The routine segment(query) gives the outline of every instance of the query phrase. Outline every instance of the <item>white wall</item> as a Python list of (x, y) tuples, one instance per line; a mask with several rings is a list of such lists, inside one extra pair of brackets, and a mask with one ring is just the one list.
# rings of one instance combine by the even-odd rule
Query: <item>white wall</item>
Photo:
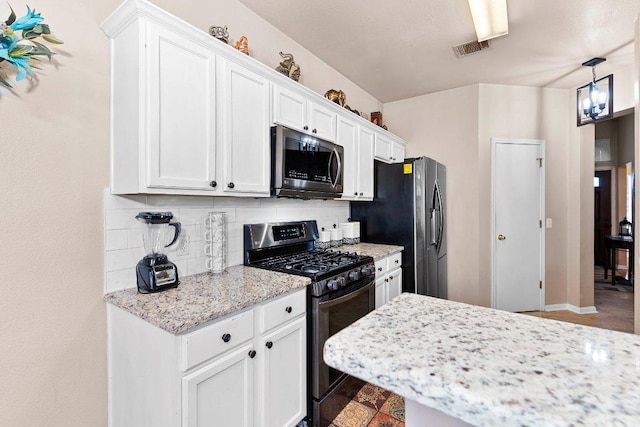
[[(62, 0), (58, 1), (32, 0), (27, 4), (41, 12), (53, 32), (66, 43), (55, 50), (58, 54), (52, 65), (44, 62), (37, 87), (32, 87), (25, 81), (15, 83), (15, 94), (0, 90), (1, 144), (0, 197), (3, 219), (0, 223), (0, 253), (4, 278), (0, 282), (0, 395), (1, 399), (0, 426), (105, 426), (107, 422), (106, 312), (103, 300), (104, 258), (103, 190), (109, 182), (109, 42), (98, 26), (119, 5), (120, 1)], [(197, 0), (186, 2), (164, 0), (155, 2), (206, 31), (210, 25), (228, 25), (234, 42), (242, 33), (247, 35), (253, 56), (273, 67), (277, 65), (280, 51), (292, 52), (302, 68), (302, 83), (321, 94), (330, 88), (343, 89), (353, 107), (366, 112), (382, 109), (379, 102), (234, 0)], [(19, 17), (25, 12), (24, 3), (11, 2)], [(9, 16), (9, 8), (4, 2), (0, 7), (0, 20)]]

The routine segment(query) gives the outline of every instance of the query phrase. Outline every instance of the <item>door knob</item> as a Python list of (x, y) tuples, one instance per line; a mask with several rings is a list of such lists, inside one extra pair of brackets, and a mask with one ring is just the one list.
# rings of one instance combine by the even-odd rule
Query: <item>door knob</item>
[(498, 237), (499, 240), (505, 240), (506, 238), (507, 237), (502, 234), (499, 234)]

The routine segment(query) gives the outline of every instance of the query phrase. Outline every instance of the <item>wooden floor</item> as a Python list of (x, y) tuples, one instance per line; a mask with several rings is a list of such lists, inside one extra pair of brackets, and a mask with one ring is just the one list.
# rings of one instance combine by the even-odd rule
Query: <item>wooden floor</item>
[(634, 332), (634, 294), (631, 286), (620, 286), (612, 287), (609, 282), (605, 281), (602, 268), (596, 268), (595, 273), (594, 305), (599, 313), (593, 314), (577, 314), (568, 310), (544, 312), (539, 311), (522, 313), (529, 315), (607, 329), (632, 333)]

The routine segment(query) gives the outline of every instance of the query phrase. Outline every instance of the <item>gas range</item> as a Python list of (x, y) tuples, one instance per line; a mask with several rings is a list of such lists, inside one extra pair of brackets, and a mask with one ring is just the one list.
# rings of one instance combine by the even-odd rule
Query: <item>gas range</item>
[(308, 277), (312, 280), (307, 292), (307, 300), (308, 414), (306, 420), (311, 427), (327, 427), (344, 406), (343, 388), (348, 387), (348, 375), (326, 365), (323, 359), (323, 347), (327, 338), (371, 312), (375, 307), (375, 268), (373, 258), (347, 252), (319, 250), (313, 246), (318, 234), (316, 221), (292, 222), (244, 225), (244, 265)]
[(316, 221), (303, 221), (297, 222), (245, 225), (244, 235), (245, 239), (245, 265), (280, 272), (310, 277), (312, 281), (310, 292), (312, 296), (320, 296), (333, 291), (338, 291), (368, 276), (374, 276), (375, 268), (372, 257), (359, 255), (353, 252), (315, 249), (314, 242), (318, 235)]

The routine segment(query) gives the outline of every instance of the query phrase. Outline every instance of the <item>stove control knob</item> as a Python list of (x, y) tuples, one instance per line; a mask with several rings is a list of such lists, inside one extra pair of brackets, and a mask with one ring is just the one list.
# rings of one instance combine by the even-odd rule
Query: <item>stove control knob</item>
[(359, 279), (360, 278), (360, 274), (359, 272), (354, 270), (355, 271), (351, 271), (348, 276), (351, 281), (355, 281)]
[(334, 279), (327, 281), (327, 288), (330, 290), (337, 290), (339, 287), (338, 282)]
[(372, 272), (369, 266), (366, 266), (361, 269), (361, 274), (364, 276), (368, 276), (372, 274)]
[(344, 276), (341, 276), (336, 279), (336, 280), (339, 287), (344, 287), (346, 284), (346, 280)]

